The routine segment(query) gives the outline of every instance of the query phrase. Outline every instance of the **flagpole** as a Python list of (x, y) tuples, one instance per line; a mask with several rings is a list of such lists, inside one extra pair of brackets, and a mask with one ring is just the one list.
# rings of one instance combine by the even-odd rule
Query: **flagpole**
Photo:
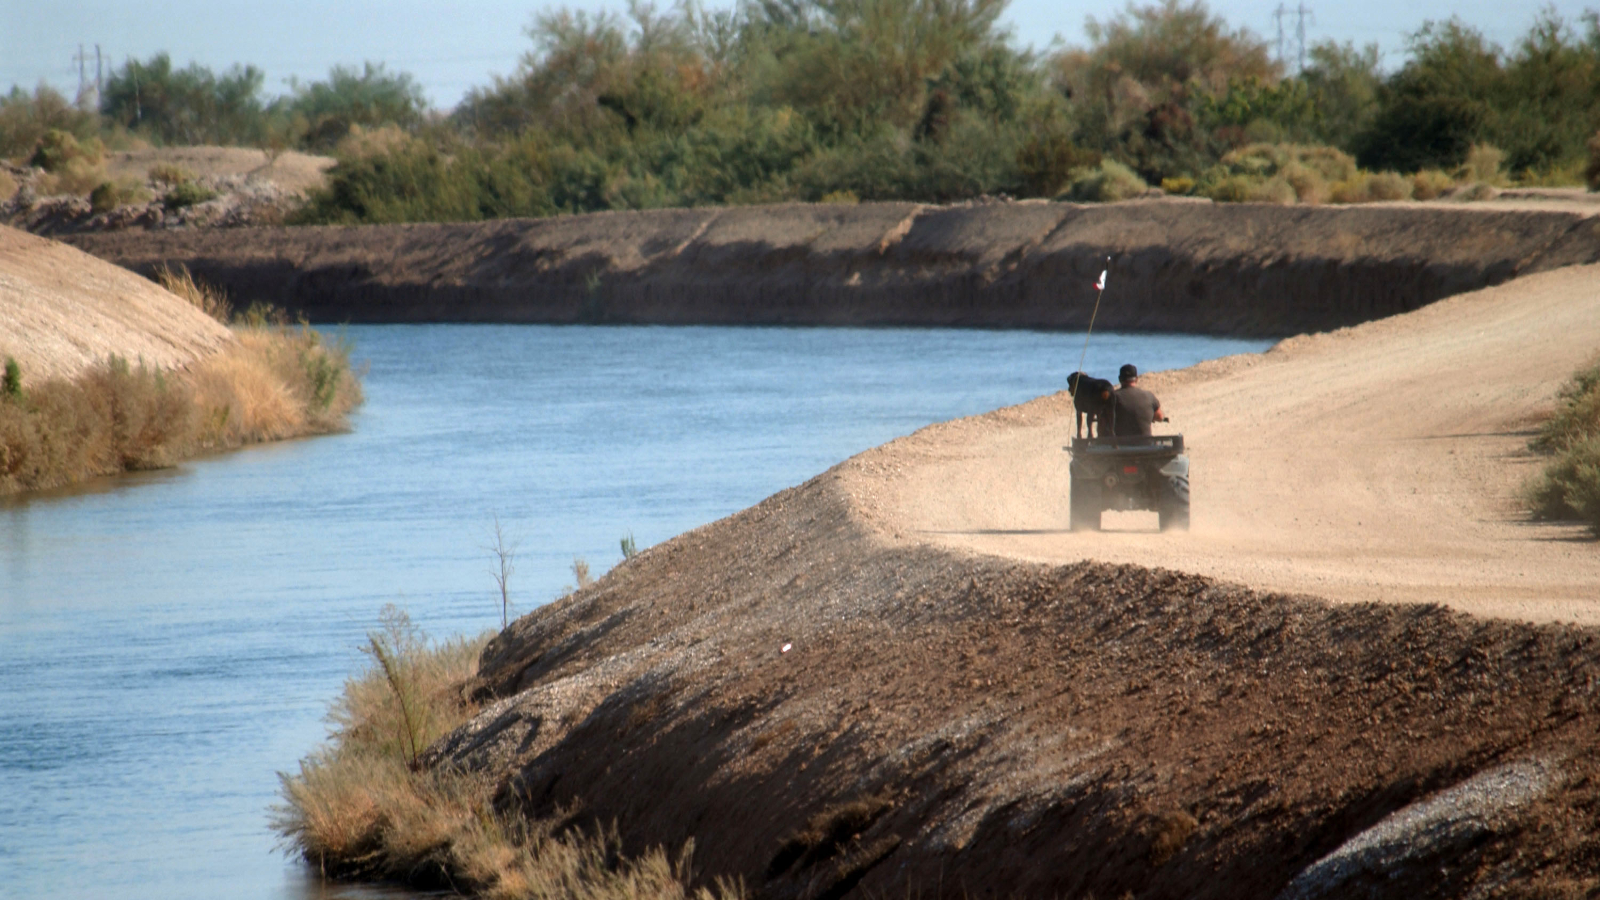
[(1112, 257), (1108, 256), (1106, 260), (1106, 267), (1097, 285), (1097, 296), (1085, 338), (1079, 366), (1077, 370), (1080, 376), (1070, 393), (1071, 399), (1076, 407), (1076, 393), (1082, 383), (1083, 367), (1086, 361), (1087, 349), (1105, 285)]

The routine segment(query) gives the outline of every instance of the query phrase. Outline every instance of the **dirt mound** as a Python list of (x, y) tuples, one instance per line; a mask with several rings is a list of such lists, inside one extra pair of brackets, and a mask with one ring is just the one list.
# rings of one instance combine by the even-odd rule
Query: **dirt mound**
[(111, 178), (145, 178), (153, 167), (160, 165), (179, 167), (198, 179), (219, 179), (240, 178), (248, 182), (270, 182), (287, 192), (302, 195), (325, 184), (326, 172), (337, 163), (334, 158), (289, 151), (274, 155), (255, 148), (204, 146), (169, 147), (109, 152), (104, 159), (107, 172)]
[(112, 354), (160, 368), (180, 368), (234, 340), (227, 328), (148, 280), (65, 245), (0, 226), (0, 354), (17, 358), (25, 384), (47, 378), (69, 378)]
[(592, 588), (522, 619), (485, 649), (479, 694), (500, 700), (429, 754), (494, 776), (506, 807), (545, 817), (576, 801), (595, 822), (617, 821), (630, 848), (694, 839), (702, 876), (740, 875), (758, 896), (1095, 896), (1099, 897), (1462, 896), (1470, 887), (1514, 882), (1528, 889), (1599, 885), (1585, 825), (1593, 803), (1600, 651), (1592, 630), (1480, 620), (1434, 606), (1345, 604), (1253, 592), (1194, 575), (1091, 563), (1056, 568), (921, 546), (889, 546), (853, 512), (874, 481), (847, 467), (635, 557)]
[(230, 230), (129, 231), (71, 237), (84, 250), (144, 273), (163, 261), (181, 261), (243, 302), (266, 301), (325, 322), (455, 321), (878, 325), (1082, 328), (1091, 314), (1092, 284), (1108, 256), (1114, 257), (1115, 300), (1101, 310), (1100, 327), (1280, 336), (1352, 325), (1522, 275), (1600, 260), (1600, 220), (1593, 205), (1577, 211), (1491, 206), (1305, 207), (1158, 201), (1088, 206), (1047, 202), (981, 203), (936, 207), (911, 204), (805, 205), (627, 212), (462, 224)]
[[(292, 152), (274, 155), (252, 148), (199, 146), (138, 149), (106, 153), (103, 163), (103, 180), (118, 187), (125, 195), (114, 208), (96, 210), (89, 196), (48, 193), (50, 181), (42, 170), (0, 164), (18, 189), (11, 197), (0, 196), (0, 222), (35, 234), (53, 236), (92, 232), (203, 227), (235, 228), (244, 226), (281, 223), (288, 212), (299, 206), (308, 190), (321, 186), (335, 159)], [(189, 184), (183, 199), (174, 199), (174, 178)]]

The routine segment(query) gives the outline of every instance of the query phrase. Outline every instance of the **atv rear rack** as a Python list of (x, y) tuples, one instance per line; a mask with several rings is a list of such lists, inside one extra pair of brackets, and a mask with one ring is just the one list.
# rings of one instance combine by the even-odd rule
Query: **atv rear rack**
[(1130, 436), (1116, 437), (1074, 438), (1071, 445), (1062, 448), (1072, 453), (1130, 455), (1139, 456), (1147, 455), (1152, 456), (1182, 454), (1184, 450), (1183, 435), (1160, 435), (1156, 436)]

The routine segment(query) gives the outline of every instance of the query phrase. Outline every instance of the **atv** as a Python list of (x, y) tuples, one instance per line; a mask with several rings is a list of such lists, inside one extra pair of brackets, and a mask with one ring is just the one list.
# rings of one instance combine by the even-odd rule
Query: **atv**
[(1071, 453), (1070, 474), (1070, 527), (1072, 531), (1100, 530), (1102, 512), (1106, 510), (1157, 510), (1160, 530), (1187, 530), (1189, 526), (1189, 460), (1185, 454), (1182, 435), (1127, 437), (1075, 437), (1070, 447), (1062, 448)]

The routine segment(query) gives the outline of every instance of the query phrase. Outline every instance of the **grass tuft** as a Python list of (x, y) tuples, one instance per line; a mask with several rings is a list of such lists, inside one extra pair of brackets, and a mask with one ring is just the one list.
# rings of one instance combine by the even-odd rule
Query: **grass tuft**
[(154, 270), (155, 280), (166, 290), (186, 300), (200, 310), (223, 324), (229, 324), (233, 314), (232, 306), (225, 293), (220, 289), (195, 279), (185, 264), (180, 263), (175, 268), (164, 263)]
[(572, 815), (536, 821), (497, 810), (492, 802), (493, 786), (477, 775), (441, 768), (427, 769), (417, 766), (418, 750), (464, 723), (477, 711), (462, 689), (475, 674), (478, 655), (489, 636), (431, 644), (402, 611), (389, 606), (382, 614), (383, 628), (369, 635), (371, 666), (347, 682), (342, 696), (331, 706), (329, 742), (303, 759), (294, 773), (279, 773), (282, 803), (272, 809), (272, 826), (287, 847), (329, 876), (397, 880), (421, 886), (438, 886), (497, 900), (580, 898), (587, 900), (630, 900), (643, 897), (677, 900), (743, 897), (740, 885), (719, 882), (714, 890), (690, 890), (692, 841), (674, 858), (658, 847), (634, 859), (624, 856), (615, 826), (588, 835), (562, 826)]
[(1560, 393), (1560, 404), (1554, 416), (1545, 423), (1532, 445), (1533, 449), (1554, 455), (1551, 461), (1524, 487), (1524, 499), (1536, 519), (1583, 521), (1600, 537), (1600, 356), (1573, 376)]

